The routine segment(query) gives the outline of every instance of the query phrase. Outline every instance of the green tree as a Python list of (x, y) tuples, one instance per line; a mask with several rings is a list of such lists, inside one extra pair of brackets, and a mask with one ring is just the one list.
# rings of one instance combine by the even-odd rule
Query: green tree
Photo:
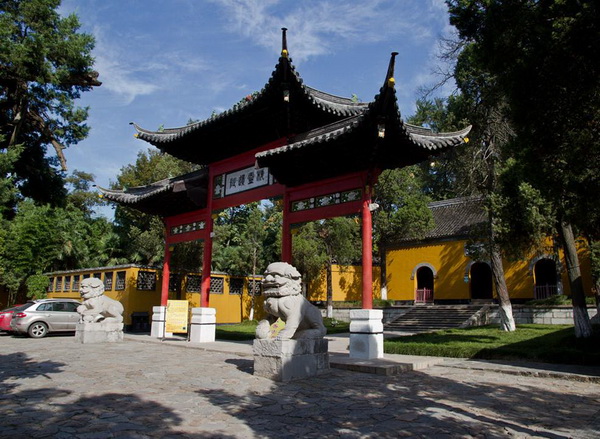
[(428, 164), (420, 167), (424, 177), (426, 192), (437, 195), (476, 195), (482, 197), (488, 212), (488, 226), (473, 231), (471, 248), (478, 250), (471, 255), (477, 259), (489, 259), (492, 271), (492, 277), (500, 304), (501, 327), (508, 331), (514, 331), (516, 327), (513, 319), (511, 302), (504, 274), (503, 257), (505, 250), (502, 245), (510, 240), (502, 240), (499, 234), (499, 212), (492, 199), (499, 190), (498, 180), (501, 166), (506, 157), (502, 150), (512, 138), (510, 125), (503, 113), (503, 100), (493, 77), (479, 68), (468, 45), (458, 52), (454, 74), (458, 86), (462, 93), (449, 98), (447, 102), (439, 99), (432, 101), (418, 101), (417, 112), (410, 121), (414, 123), (425, 124), (436, 130), (451, 131), (464, 120), (469, 120), (473, 125), (469, 143), (447, 153)]
[(600, 8), (596, 0), (550, 1), (448, 0), (451, 22), (457, 27), (461, 40), (467, 44), (474, 64), (492, 78), (505, 99), (507, 115), (519, 141), (512, 152), (524, 168), (527, 179), (551, 205), (556, 215), (557, 228), (563, 246), (573, 302), (576, 337), (590, 337), (591, 332), (575, 244), (573, 226), (583, 233), (594, 234), (599, 228), (597, 223), (599, 207), (595, 201), (600, 193), (600, 178), (597, 171), (600, 161), (600, 142), (598, 134), (600, 126), (600, 84), (597, 79), (600, 72), (597, 61), (600, 50)]
[(361, 255), (360, 234), (360, 228), (356, 219), (347, 217), (337, 217), (319, 221), (309, 222), (296, 229), (293, 234), (293, 256), (294, 264), (303, 275), (305, 285), (309, 284), (311, 280), (316, 279), (325, 271), (326, 278), (327, 317), (333, 317), (333, 293), (332, 268), (333, 264), (349, 265), (359, 260)]
[(318, 279), (327, 261), (327, 256), (324, 250), (323, 244), (320, 239), (318, 231), (318, 224), (315, 222), (309, 222), (299, 226), (295, 226), (292, 230), (292, 252), (293, 264), (302, 275), (303, 285), (305, 291), (311, 280)]
[[(67, 165), (63, 150), (86, 137), (89, 129), (85, 123), (87, 116), (87, 109), (76, 107), (74, 102), (84, 92), (102, 84), (97, 80), (98, 74), (92, 70), (93, 60), (91, 53), (95, 41), (91, 35), (78, 32), (80, 25), (76, 16), (60, 17), (57, 11), (61, 0), (7, 0), (0, 3), (0, 136), (0, 151), (7, 153), (19, 148), (23, 150), (12, 168), (13, 180), (22, 195), (44, 203), (63, 204), (65, 192), (62, 173), (55, 167), (59, 164), (64, 172)], [(47, 146), (54, 147), (55, 157), (49, 157), (46, 153)]]
[(3, 245), (1, 250), (0, 261), (2, 277), (0, 283), (6, 286), (9, 292), (9, 303), (13, 303), (20, 289), (24, 288), (25, 280), (32, 275), (39, 275), (50, 269), (62, 244), (54, 226), (56, 218), (52, 209), (48, 206), (37, 206), (31, 201), (27, 200), (18, 205), (17, 214), (10, 223), (9, 229), (5, 232)]
[[(120, 252), (117, 246), (118, 240), (111, 223), (105, 217), (94, 217), (89, 211), (80, 209), (77, 205), (69, 203), (64, 208), (38, 205), (28, 198), (17, 204), (14, 217), (11, 221), (2, 220), (5, 226), (0, 233), (0, 284), (8, 288), (12, 304), (19, 292), (25, 292), (30, 297), (39, 297), (46, 292), (43, 287), (42, 274), (49, 271), (64, 270), (99, 266), (124, 262), (119, 257)], [(73, 199), (80, 198), (73, 192)]]
[(381, 269), (381, 277), (382, 299), (387, 299), (386, 250), (403, 239), (420, 238), (433, 227), (433, 218), (428, 207), (429, 198), (424, 194), (423, 185), (418, 167), (414, 167), (384, 171), (379, 177), (372, 201), (380, 206), (373, 213), (373, 233), (374, 251), (378, 253)]
[[(158, 216), (145, 214), (133, 209), (118, 205), (115, 210), (115, 231), (121, 240), (119, 246), (123, 251), (123, 257), (131, 263), (137, 263), (147, 265), (155, 265), (160, 264), (164, 257), (164, 225)], [(145, 151), (140, 151), (135, 163), (123, 167), (117, 177), (117, 182), (111, 185), (115, 189), (143, 186), (167, 178), (172, 178), (196, 170), (197, 166), (162, 153), (155, 149), (151, 148)], [(182, 249), (179, 245), (176, 249)]]
[(333, 288), (332, 265), (337, 264), (343, 266), (350, 265), (361, 258), (361, 241), (360, 228), (357, 220), (353, 218), (343, 217), (337, 217), (318, 222), (318, 233), (324, 246), (326, 279), (327, 318), (333, 318)]
[(95, 209), (106, 204), (106, 202), (101, 199), (96, 191), (92, 189), (94, 182), (94, 175), (83, 171), (74, 170), (65, 180), (66, 186), (68, 190), (67, 199), (67, 203), (82, 211), (86, 215), (91, 216), (95, 213)]

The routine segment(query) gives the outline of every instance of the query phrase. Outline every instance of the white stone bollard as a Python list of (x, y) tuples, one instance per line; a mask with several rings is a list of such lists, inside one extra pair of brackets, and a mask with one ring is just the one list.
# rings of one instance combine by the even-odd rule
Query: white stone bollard
[(349, 354), (350, 358), (365, 359), (384, 358), (383, 349), (383, 325), (382, 321), (383, 315), (383, 310), (364, 309), (359, 310), (350, 310), (350, 350)]
[(216, 308), (211, 308), (199, 307), (197, 308), (192, 308), (192, 315), (190, 329), (190, 342), (204, 343), (209, 342), (215, 342), (216, 326)]
[(151, 333), (151, 337), (158, 338), (168, 337), (172, 337), (173, 333), (165, 332), (166, 318), (166, 306), (154, 306), (152, 309), (153, 313), (152, 316)]

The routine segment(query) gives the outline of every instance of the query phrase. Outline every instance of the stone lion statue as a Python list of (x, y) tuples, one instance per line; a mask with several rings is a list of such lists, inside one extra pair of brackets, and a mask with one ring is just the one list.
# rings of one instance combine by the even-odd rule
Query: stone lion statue
[(119, 302), (104, 295), (104, 284), (100, 279), (94, 278), (86, 278), (81, 281), (79, 292), (83, 300), (82, 305), (78, 306), (77, 311), (81, 316), (80, 321), (85, 323), (94, 322), (108, 322), (121, 323), (123, 320), (122, 314), (124, 310), (123, 305)]
[(263, 293), (265, 297), (264, 309), (270, 315), (267, 319), (259, 322), (256, 332), (256, 337), (260, 339), (272, 338), (270, 327), (279, 318), (285, 322), (285, 326), (275, 338), (280, 340), (291, 339), (322, 338), (327, 332), (320, 312), (316, 307), (309, 303), (301, 293), (301, 274), (291, 265), (284, 262), (277, 262), (269, 265), (266, 270), (262, 285)]

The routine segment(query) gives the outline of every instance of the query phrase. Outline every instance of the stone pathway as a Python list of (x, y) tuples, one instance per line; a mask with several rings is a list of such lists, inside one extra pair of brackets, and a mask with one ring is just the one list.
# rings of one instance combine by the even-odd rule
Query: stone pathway
[(117, 344), (76, 344), (72, 336), (52, 336), (40, 340), (0, 335), (0, 437), (21, 438), (326, 438), (458, 437), (497, 438), (511, 437), (570, 438), (597, 438), (600, 430), (600, 383), (499, 372), (492, 369), (466, 367), (457, 360), (394, 376), (371, 375), (334, 369), (319, 377), (288, 383), (277, 383), (252, 375), (253, 362), (251, 357), (228, 352), (213, 352), (165, 343), (142, 343), (129, 339)]

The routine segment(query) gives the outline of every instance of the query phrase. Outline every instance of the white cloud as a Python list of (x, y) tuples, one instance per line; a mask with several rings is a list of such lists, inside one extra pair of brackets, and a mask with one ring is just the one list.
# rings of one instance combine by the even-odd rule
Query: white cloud
[(190, 55), (183, 50), (163, 52), (150, 49), (150, 53), (146, 53), (147, 48), (143, 45), (138, 44), (135, 49), (129, 49), (129, 45), (123, 41), (123, 37), (112, 35), (109, 30), (95, 25), (93, 33), (96, 39), (96, 46), (94, 51), (95, 61), (95, 68), (100, 74), (99, 80), (103, 83), (102, 88), (114, 95), (118, 104), (125, 106), (130, 104), (139, 96), (150, 95), (160, 90), (177, 87), (183, 79), (190, 78), (186, 75), (208, 70), (210, 66), (200, 58)]
[[(293, 54), (295, 61), (301, 61), (311, 57), (325, 54), (335, 50), (335, 44), (352, 44), (383, 41), (398, 37), (414, 40), (432, 37), (427, 21), (418, 16), (423, 13), (421, 0), (404, 1), (376, 0), (347, 1), (343, 2), (336, 0), (316, 0), (297, 2), (274, 0), (212, 0), (223, 8), (235, 32), (254, 41), (258, 45), (274, 49), (278, 49), (280, 40), (279, 33), (281, 27), (288, 27), (293, 34)], [(428, 14), (440, 13), (435, 8), (428, 8)], [(285, 4), (287, 14), (278, 14)], [(439, 1), (435, 0), (431, 6), (439, 6)]]
[(137, 79), (135, 77), (136, 72), (130, 69), (122, 63), (117, 60), (104, 55), (96, 55), (95, 69), (101, 72), (100, 79), (103, 83), (102, 87), (116, 96), (118, 102), (122, 105), (127, 105), (134, 101), (137, 96), (150, 94), (157, 90), (158, 86), (150, 82)]

